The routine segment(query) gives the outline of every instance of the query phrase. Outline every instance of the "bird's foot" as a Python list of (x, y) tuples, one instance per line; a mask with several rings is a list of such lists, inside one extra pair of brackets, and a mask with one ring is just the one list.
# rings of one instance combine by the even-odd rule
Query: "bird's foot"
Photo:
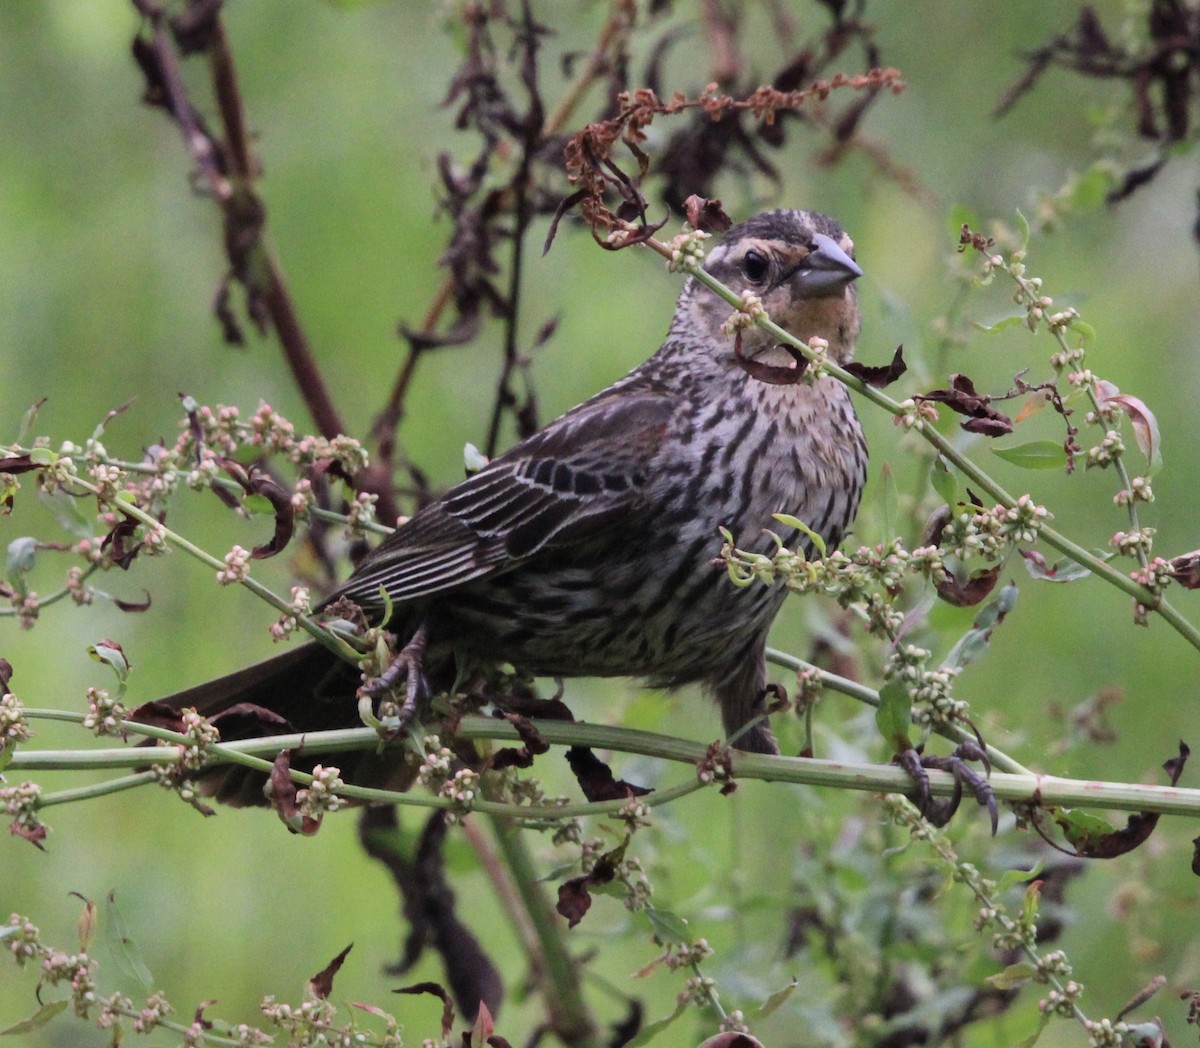
[(374, 705), (374, 701), (397, 689), (403, 681), (405, 688), (405, 696), (394, 719), (387, 724), (388, 734), (393, 737), (403, 732), (412, 721), (424, 710), (428, 703), (430, 689), (423, 670), (423, 661), (428, 641), (428, 630), (426, 624), (422, 624), (407, 643), (379, 676), (364, 683), (358, 690), (358, 699)]
[[(949, 757), (925, 756), (914, 748), (903, 749), (897, 756), (897, 761), (914, 782), (916, 804), (922, 815), (936, 826), (945, 826), (961, 804), (964, 785), (970, 788), (980, 806), (988, 809), (993, 836), (998, 830), (998, 805), (993, 791), (986, 777), (990, 772), (990, 763), (984, 748), (972, 740), (960, 744)], [(954, 777), (955, 787), (953, 795), (943, 801), (932, 796), (928, 774), (929, 768), (948, 772)], [(983, 775), (967, 762), (981, 763), (984, 769)]]

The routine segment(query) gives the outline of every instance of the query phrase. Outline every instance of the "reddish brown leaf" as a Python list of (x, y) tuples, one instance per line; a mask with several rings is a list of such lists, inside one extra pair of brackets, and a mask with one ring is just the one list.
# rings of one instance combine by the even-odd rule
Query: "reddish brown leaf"
[(1169, 561), (1170, 571), (1170, 577), (1185, 589), (1200, 589), (1200, 549), (1175, 557)]
[(14, 455), (0, 458), (0, 472), (16, 475), (41, 469), (41, 465), (35, 464), (30, 455)]
[(41, 842), (47, 837), (46, 827), (40, 823), (30, 825), (23, 823), (20, 819), (16, 819), (9, 825), (10, 833), (27, 840), (42, 851), (46, 850)]
[(587, 889), (591, 881), (587, 874), (571, 879), (561, 884), (558, 890), (556, 909), (559, 914), (567, 919), (569, 927), (574, 927), (579, 924), (590, 908), (592, 899)]
[(145, 596), (144, 602), (138, 602), (130, 601), (114, 598), (113, 602), (119, 610), (130, 613), (138, 613), (147, 611), (151, 606), (151, 597), (148, 591), (144, 590)]
[(973, 417), (962, 423), (961, 428), (966, 431), (989, 437), (1001, 437), (1013, 432), (1013, 424), (1008, 418), (998, 411), (986, 417)]
[(452, 1029), (455, 1017), (454, 1008), (448, 993), (439, 983), (428, 981), (393, 990), (394, 993), (411, 995), (428, 994), (438, 997), (443, 1002), (443, 1009), (441, 1022), (442, 1040), (448, 1040)]
[(507, 721), (516, 729), (524, 744), (521, 748), (507, 747), (499, 749), (494, 755), (490, 763), (493, 769), (502, 769), (508, 767), (529, 768), (533, 763), (534, 757), (548, 751), (549, 747), (528, 718), (520, 714), (502, 711), (498, 711), (497, 715)]
[(957, 413), (969, 416), (968, 421), (963, 423), (962, 429), (988, 436), (1002, 436), (1012, 431), (1012, 422), (1007, 416), (990, 407), (991, 397), (977, 392), (971, 379), (967, 375), (953, 374), (949, 388), (934, 390), (914, 398), (921, 401), (931, 401), (943, 403)]
[(478, 1013), (469, 1034), (464, 1033), (464, 1048), (483, 1048), (491, 1043), (491, 1039), (494, 1033), (494, 1022), (491, 1014), (485, 1003), (481, 1002)]
[(1190, 755), (1190, 747), (1180, 739), (1178, 755), (1164, 762), (1162, 767), (1168, 774), (1171, 786), (1176, 786)]
[(942, 599), (955, 606), (964, 607), (975, 606), (989, 595), (995, 586), (1001, 569), (1001, 564), (973, 573), (965, 582), (959, 583), (951, 574), (935, 582), (935, 588)]
[[(1141, 845), (1151, 836), (1159, 820), (1159, 813), (1140, 812), (1129, 815), (1123, 828), (1103, 833), (1071, 837), (1071, 843), (1082, 857), (1107, 859), (1126, 854)], [(1171, 785), (1176, 785), (1190, 753), (1189, 748), (1181, 740), (1178, 755), (1164, 762), (1163, 767), (1168, 773)], [(1066, 828), (1068, 816), (1061, 816), (1056, 820)]]
[(845, 365), (845, 370), (857, 377), (868, 385), (878, 388), (884, 388), (897, 380), (908, 370), (903, 358), (903, 346), (898, 346), (890, 363), (886, 365), (872, 366), (853, 361)]
[(272, 538), (265, 543), (255, 546), (251, 552), (251, 559), (266, 559), (279, 553), (291, 539), (294, 529), (294, 510), (291, 500), (291, 494), (263, 471), (254, 467), (247, 471), (236, 461), (219, 456), (216, 461), (226, 473), (241, 486), (247, 494), (261, 496), (271, 504), (274, 513), (275, 529)]
[(154, 700), (137, 707), (129, 713), (127, 719), (132, 722), (144, 724), (180, 733), (184, 728), (181, 713), (167, 702), (160, 700)]
[(204, 1018), (203, 1013), (206, 1008), (216, 1003), (216, 999), (209, 999), (201, 1002), (195, 1009), (193, 1019), (194, 1024), (205, 1030), (211, 1030), (213, 1027), (213, 1022)]
[(269, 776), (267, 793), (272, 805), (283, 822), (291, 832), (309, 836), (313, 835), (320, 829), (321, 819), (302, 814), (296, 803), (298, 787), (290, 778), (290, 764), (293, 751), (288, 748), (280, 752), (273, 763), (272, 770)]
[(697, 1048), (764, 1048), (763, 1043), (749, 1034), (733, 1031), (725, 1031), (703, 1041)]
[(771, 365), (746, 357), (743, 353), (741, 331), (735, 335), (734, 349), (736, 362), (751, 377), (768, 384), (781, 385), (795, 384), (799, 382), (808, 366), (808, 359), (796, 348), (786, 344), (780, 344), (780, 348), (784, 349), (797, 362), (795, 367)]
[(114, 526), (101, 542), (101, 551), (108, 549), (111, 561), (123, 570), (127, 570), (141, 548), (141, 542), (128, 546), (139, 524), (134, 518), (123, 515), (121, 520)]
[(623, 859), (628, 841), (600, 856), (589, 873), (565, 881), (559, 888), (556, 906), (557, 912), (568, 920), (569, 927), (575, 927), (591, 907), (591, 898), (588, 887), (609, 884), (615, 877), (617, 865)]
[(342, 966), (353, 947), (353, 943), (351, 943), (332, 959), (326, 967), (312, 977), (309, 981), (309, 990), (316, 997), (323, 1000), (328, 998), (332, 992), (334, 978)]
[(732, 226), (732, 220), (724, 210), (720, 199), (709, 199), (693, 194), (684, 200), (684, 208), (688, 222), (694, 229), (716, 234), (723, 233)]
[(626, 799), (651, 793), (649, 788), (640, 787), (615, 778), (610, 768), (594, 754), (590, 748), (573, 745), (566, 753), (566, 758), (586, 799), (591, 802)]

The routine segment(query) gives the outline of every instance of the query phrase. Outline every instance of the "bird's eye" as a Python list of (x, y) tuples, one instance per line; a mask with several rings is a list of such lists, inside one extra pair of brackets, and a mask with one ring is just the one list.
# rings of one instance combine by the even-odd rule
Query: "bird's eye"
[(751, 249), (745, 255), (742, 261), (743, 270), (747, 278), (753, 283), (760, 283), (765, 279), (769, 270), (769, 260), (761, 253)]

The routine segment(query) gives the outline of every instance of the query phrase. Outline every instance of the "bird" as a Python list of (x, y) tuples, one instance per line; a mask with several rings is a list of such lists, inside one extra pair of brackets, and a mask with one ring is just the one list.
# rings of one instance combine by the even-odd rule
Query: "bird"
[[(790, 513), (834, 550), (854, 521), (867, 475), (867, 446), (846, 386), (828, 375), (787, 383), (765, 381), (755, 366), (795, 367), (794, 357), (759, 326), (730, 332), (731, 306), (693, 276), (686, 281), (661, 348), (622, 378), (511, 447), (400, 524), (317, 609), (334, 609), (353, 601), (372, 622), (391, 612), (387, 627), (419, 656), (409, 668), (449, 685), (465, 665), (508, 664), (535, 678), (631, 677), (668, 690), (697, 684), (718, 706), (726, 735), (740, 750), (776, 754), (779, 748), (765, 717), (767, 634), (787, 593), (783, 581), (737, 588), (719, 561), (722, 527), (747, 551), (770, 554), (780, 538), (813, 554), (814, 538), (775, 519)], [(799, 340), (824, 339), (831, 361), (849, 362), (861, 327), (855, 282), (861, 275), (851, 238), (828, 215), (780, 208), (732, 226), (706, 256), (703, 269), (741, 296), (756, 295), (772, 320)], [(210, 716), (246, 704), (273, 712), (283, 729), (307, 731), (358, 724), (358, 671), (313, 642), (249, 668), (177, 694), (166, 702)], [(237, 768), (215, 790), (216, 798), (236, 804), (263, 804), (260, 787)]]

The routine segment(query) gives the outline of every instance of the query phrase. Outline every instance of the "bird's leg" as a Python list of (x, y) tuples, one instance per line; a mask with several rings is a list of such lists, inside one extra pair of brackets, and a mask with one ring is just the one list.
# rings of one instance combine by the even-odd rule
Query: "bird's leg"
[(363, 685), (358, 692), (360, 698), (376, 699), (388, 693), (398, 686), (401, 680), (405, 680), (405, 697), (398, 714), (399, 730), (403, 730), (425, 705), (429, 694), (429, 687), (423, 671), (423, 660), (428, 642), (428, 624), (423, 622), (410, 639), (381, 674)]
[[(998, 830), (998, 807), (993, 790), (987, 780), (986, 773), (990, 772), (990, 764), (985, 750), (974, 741), (964, 741), (949, 757), (927, 756), (910, 747), (903, 750), (897, 755), (897, 761), (914, 782), (916, 804), (922, 815), (936, 826), (945, 825), (956, 812), (962, 800), (964, 784), (970, 788), (980, 806), (988, 808), (993, 836)], [(948, 800), (940, 801), (932, 797), (927, 769), (947, 771), (954, 777), (955, 793)], [(977, 762), (983, 765), (986, 774), (980, 774), (967, 762)]]

